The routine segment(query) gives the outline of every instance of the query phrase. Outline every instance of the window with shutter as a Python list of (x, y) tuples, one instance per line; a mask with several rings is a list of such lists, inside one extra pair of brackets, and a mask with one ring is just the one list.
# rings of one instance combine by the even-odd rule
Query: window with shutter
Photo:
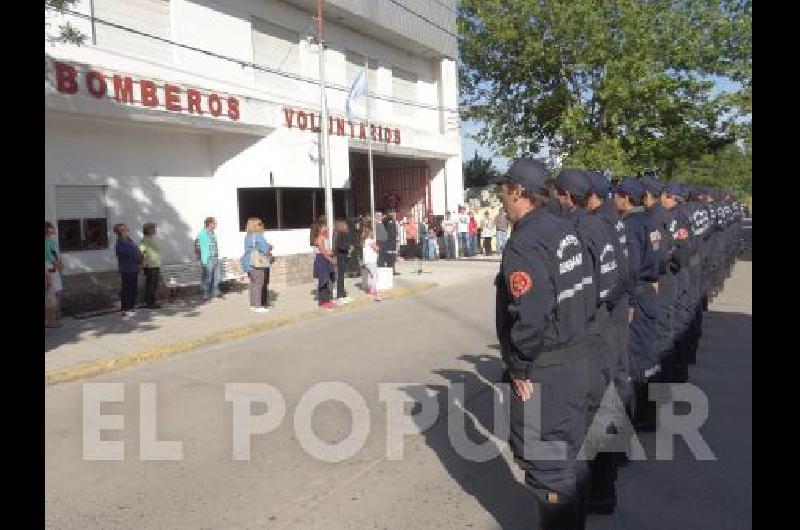
[(108, 237), (107, 216), (104, 186), (56, 186), (56, 210), (59, 242), (59, 246), (62, 252), (90, 250), (96, 250), (108, 248)]
[[(254, 64), (277, 69), (281, 71), (297, 73), (300, 65), (299, 54), (299, 33), (256, 17), (252, 18), (252, 39), (254, 58)], [(256, 84), (264, 88), (277, 86), (290, 90), (296, 82), (279, 74), (272, 73), (256, 70)]]
[[(167, 39), (171, 37), (170, 0), (94, 0), (94, 8), (96, 18), (162, 38)], [(98, 46), (133, 55), (164, 62), (172, 61), (172, 48), (168, 43), (98, 22), (96, 26), (96, 37)]]
[[(413, 102), (417, 102), (417, 75), (396, 67), (392, 71), (392, 97), (398, 99)], [(399, 113), (403, 113), (407, 115), (413, 114), (415, 108), (402, 103), (395, 102), (395, 112)]]
[[(346, 57), (347, 68), (346, 73), (347, 77), (346, 79), (348, 88), (358, 72), (363, 68), (364, 62), (364, 57), (362, 54), (347, 50)], [(370, 93), (378, 93), (377, 74), (378, 64), (376, 59), (368, 59), (368, 65), (367, 80)]]

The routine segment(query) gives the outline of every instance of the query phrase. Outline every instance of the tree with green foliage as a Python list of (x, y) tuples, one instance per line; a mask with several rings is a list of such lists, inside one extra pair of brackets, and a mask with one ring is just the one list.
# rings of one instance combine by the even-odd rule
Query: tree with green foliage
[[(68, 21), (59, 25), (57, 35), (50, 37), (52, 40), (80, 45), (84, 43), (86, 39), (86, 35), (81, 32)], [(46, 17), (48, 13), (58, 13), (62, 14), (66, 11), (72, 9), (78, 0), (45, 0), (45, 7)], [(50, 23), (45, 22), (46, 27), (49, 27)]]
[(497, 175), (497, 171), (493, 166), (492, 160), (480, 157), (476, 150), (473, 158), (463, 164), (464, 188), (481, 188), (487, 186), (492, 178)]
[[(750, 115), (752, 106), (752, 9), (750, 0), (462, 0), (459, 11), (460, 53), (460, 77), (465, 119), (473, 119), (482, 126), (475, 138), (509, 157), (540, 153), (544, 147), (571, 166), (612, 170), (615, 175), (639, 173), (645, 168), (655, 168), (668, 179), (674, 174), (679, 160), (695, 160), (724, 148), (748, 133), (742, 118)], [(715, 78), (725, 78), (742, 86), (737, 92), (714, 94)]]

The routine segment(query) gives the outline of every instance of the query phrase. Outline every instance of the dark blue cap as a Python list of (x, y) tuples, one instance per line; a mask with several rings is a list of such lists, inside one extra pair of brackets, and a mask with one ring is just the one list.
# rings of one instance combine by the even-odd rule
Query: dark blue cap
[(508, 168), (506, 172), (492, 179), (490, 182), (496, 184), (507, 183), (521, 185), (523, 189), (533, 192), (537, 192), (547, 189), (545, 184), (549, 176), (547, 168), (543, 162), (535, 160), (531, 158), (519, 158), (512, 163)]
[(678, 182), (669, 182), (663, 188), (662, 192), (668, 195), (684, 198), (686, 198), (687, 192), (688, 191), (685, 186)]
[(572, 196), (581, 198), (586, 196), (592, 189), (588, 174), (582, 170), (571, 168), (565, 168), (561, 170), (556, 178), (556, 183), (557, 187), (564, 191), (570, 192)]
[(662, 190), (664, 186), (663, 182), (653, 177), (645, 176), (640, 179), (639, 178), (640, 182), (648, 192), (655, 196), (660, 195)]
[(643, 198), (646, 192), (645, 188), (635, 177), (624, 177), (616, 187), (612, 190), (616, 193), (621, 193), (640, 200)]
[(589, 178), (592, 190), (595, 193), (602, 198), (605, 198), (611, 188), (610, 183), (601, 171), (588, 171), (587, 174)]

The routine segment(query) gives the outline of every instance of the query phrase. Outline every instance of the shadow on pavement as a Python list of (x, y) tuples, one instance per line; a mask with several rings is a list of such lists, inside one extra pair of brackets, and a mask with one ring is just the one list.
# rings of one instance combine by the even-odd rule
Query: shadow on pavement
[[(440, 413), (437, 422), (423, 433), (427, 445), (434, 451), (452, 479), (458, 483), (463, 491), (475, 498), (481, 505), (497, 522), (500, 528), (510, 530), (535, 528), (538, 517), (533, 494), (516, 479), (508, 463), (499, 453), (502, 448), (493, 440), (482, 434), (478, 427), (489, 432), (494, 432), (494, 382), (499, 381), (502, 374), (502, 364), (499, 359), (488, 355), (466, 354), (459, 358), (474, 365), (474, 371), (446, 369), (433, 371), (448, 381), (449, 385), (433, 385), (409, 387), (404, 390), (417, 402), (423, 402), (429, 399), (424, 393), (426, 389), (437, 393)], [(485, 462), (474, 462), (465, 458), (455, 449), (448, 433), (448, 405), (452, 406), (448, 399), (449, 386), (455, 383), (464, 384), (465, 401), (462, 405), (467, 414), (459, 410), (450, 411), (450, 414), (463, 414), (464, 432), (468, 440), (477, 445), (487, 444), (491, 451), (498, 455)]]

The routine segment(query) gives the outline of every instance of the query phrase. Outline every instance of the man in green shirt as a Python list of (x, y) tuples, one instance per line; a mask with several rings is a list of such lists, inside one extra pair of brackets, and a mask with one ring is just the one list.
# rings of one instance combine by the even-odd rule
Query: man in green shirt
[(154, 239), (156, 234), (156, 225), (153, 223), (146, 223), (143, 227), (143, 238), (139, 246), (141, 252), (143, 257), (143, 264), (145, 276), (145, 303), (147, 308), (153, 309), (157, 309), (161, 307), (157, 302), (157, 294), (160, 277), (160, 251)]
[(217, 240), (215, 232), (217, 225), (215, 217), (207, 217), (204, 222), (204, 227), (199, 233), (195, 241), (195, 245), (197, 256), (201, 262), (202, 271), (203, 299), (207, 301), (213, 297), (223, 298), (219, 291), (220, 276), (221, 270), (219, 260), (219, 253)]

